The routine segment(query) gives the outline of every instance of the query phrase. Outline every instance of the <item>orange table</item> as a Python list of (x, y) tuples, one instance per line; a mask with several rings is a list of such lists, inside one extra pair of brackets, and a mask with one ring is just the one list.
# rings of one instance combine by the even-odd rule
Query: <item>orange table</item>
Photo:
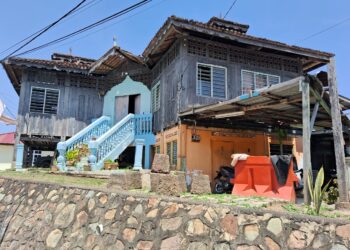
[(290, 163), (288, 172), (288, 176), (285, 185), (280, 185), (277, 179), (270, 157), (262, 156), (250, 156), (245, 160), (241, 160), (236, 164), (235, 169), (235, 178), (231, 182), (234, 186), (232, 194), (244, 196), (260, 196), (284, 199), (290, 201), (295, 202), (296, 196), (294, 186), (294, 182), (297, 182), (298, 180), (293, 170), (293, 162)]

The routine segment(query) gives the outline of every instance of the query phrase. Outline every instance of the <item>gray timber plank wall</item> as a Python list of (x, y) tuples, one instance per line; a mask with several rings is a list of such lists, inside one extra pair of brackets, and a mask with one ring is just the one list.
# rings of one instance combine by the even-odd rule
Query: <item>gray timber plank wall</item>
[[(153, 76), (158, 75), (157, 77), (153, 77), (152, 87), (160, 80), (161, 92), (161, 99), (160, 110), (154, 113), (154, 128), (155, 132), (160, 131), (172, 126), (177, 123), (178, 113), (189, 109), (194, 106), (216, 103), (224, 100), (216, 98), (199, 96), (196, 95), (196, 71), (197, 63), (201, 63), (222, 66), (227, 68), (227, 99), (235, 98), (241, 94), (241, 70), (247, 70), (276, 75), (280, 76), (281, 82), (289, 80), (303, 74), (302, 69), (301, 62), (297, 59), (254, 51), (226, 44), (188, 36), (182, 39), (178, 39), (163, 56), (161, 60), (156, 64), (152, 70)], [(202, 52), (206, 55), (201, 55), (188, 53), (188, 49), (190, 41), (195, 41), (201, 44)], [(165, 63), (168, 61), (169, 53), (175, 46), (179, 46), (177, 57), (168, 65)], [(212, 50), (222, 50), (225, 59), (218, 59), (209, 52), (209, 46)], [(174, 88), (177, 93), (178, 99), (173, 97)], [(160, 71), (159, 75), (156, 73)]]
[[(47, 74), (47, 72), (37, 71), (35, 80), (30, 80), (25, 73), (23, 77), (20, 98), (18, 116), (18, 134), (35, 135), (41, 135), (56, 136), (71, 137), (92, 122), (92, 119), (100, 117), (102, 115), (103, 97), (99, 95), (98, 90), (94, 88), (81, 87), (77, 86), (70, 86), (68, 74), (67, 75), (65, 83), (58, 84), (55, 73), (50, 73), (50, 83), (39, 82), (38, 79), (40, 74)], [(57, 115), (30, 113), (30, 104), (31, 88), (33, 87), (43, 87), (57, 89), (60, 91)]]

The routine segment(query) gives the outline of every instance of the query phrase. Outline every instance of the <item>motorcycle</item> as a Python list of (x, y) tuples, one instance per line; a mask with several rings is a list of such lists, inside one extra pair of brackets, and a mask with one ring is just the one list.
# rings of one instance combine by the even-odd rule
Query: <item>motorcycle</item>
[(230, 166), (220, 166), (220, 167), (219, 171), (215, 171), (217, 172), (217, 176), (214, 179), (215, 184), (214, 185), (213, 193), (216, 194), (222, 194), (226, 193), (230, 194), (232, 193), (233, 185), (230, 181), (234, 178), (234, 168)]

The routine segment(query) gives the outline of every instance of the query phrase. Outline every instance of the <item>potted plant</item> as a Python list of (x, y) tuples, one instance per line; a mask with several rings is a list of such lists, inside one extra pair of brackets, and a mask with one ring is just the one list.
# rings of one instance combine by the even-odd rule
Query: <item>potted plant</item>
[(110, 170), (111, 168), (111, 164), (115, 163), (111, 160), (109, 159), (107, 160), (105, 160), (104, 163), (104, 169), (106, 170)]
[(78, 159), (79, 157), (79, 149), (75, 149), (73, 150), (69, 150), (66, 154), (66, 160), (67, 158), (66, 165), (69, 166), (75, 166), (76, 162), (80, 159)]
[(116, 160), (116, 162), (114, 162), (110, 164), (110, 168), (111, 170), (115, 170), (119, 168), (119, 164)]

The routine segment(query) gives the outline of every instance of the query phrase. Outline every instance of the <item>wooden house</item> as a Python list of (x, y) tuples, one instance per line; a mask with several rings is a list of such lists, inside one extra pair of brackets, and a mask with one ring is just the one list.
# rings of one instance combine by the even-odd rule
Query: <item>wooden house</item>
[[(81, 136), (91, 122), (103, 116), (109, 117), (109, 121), (113, 127), (129, 113), (152, 113), (153, 119), (152, 130), (156, 137), (155, 141), (140, 131), (149, 131), (150, 120), (138, 120), (140, 129), (132, 144), (137, 147), (136, 139), (149, 141), (145, 145), (145, 166), (148, 167), (152, 153), (164, 153), (169, 154), (171, 163), (175, 168), (183, 170), (199, 170), (213, 177), (220, 165), (229, 165), (232, 153), (245, 153), (253, 155), (268, 155), (282, 152), (295, 154), (298, 159), (302, 159), (302, 151), (301, 135), (303, 107), (301, 88), (305, 82), (310, 83), (312, 95), (310, 99), (311, 106), (315, 111), (312, 127), (316, 130), (323, 131), (332, 127), (330, 116), (327, 77), (324, 83), (320, 79), (306, 76), (310, 72), (329, 63), (334, 56), (330, 53), (304, 48), (253, 36), (248, 34), (249, 26), (214, 17), (205, 23), (170, 16), (150, 42), (141, 56), (136, 56), (131, 53), (114, 46), (99, 59), (95, 60), (68, 55), (53, 54), (51, 60), (10, 58), (2, 63), (20, 98), (18, 117), (17, 140), (23, 141), (29, 150), (26, 156), (35, 148), (49, 148), (54, 150), (59, 141), (67, 141), (59, 147), (60, 155), (65, 153), (75, 135)], [(92, 152), (102, 151), (102, 141), (90, 142)], [(348, 98), (341, 98), (341, 108), (346, 109), (350, 107)], [(98, 135), (104, 139), (111, 135), (109, 127)], [(99, 153), (95, 153), (90, 160), (94, 162), (100, 159)], [(83, 140), (91, 140), (91, 135)], [(116, 138), (121, 138), (123, 134), (118, 134)], [(154, 144), (153, 152), (150, 146)], [(114, 157), (120, 153), (116, 151)]]

